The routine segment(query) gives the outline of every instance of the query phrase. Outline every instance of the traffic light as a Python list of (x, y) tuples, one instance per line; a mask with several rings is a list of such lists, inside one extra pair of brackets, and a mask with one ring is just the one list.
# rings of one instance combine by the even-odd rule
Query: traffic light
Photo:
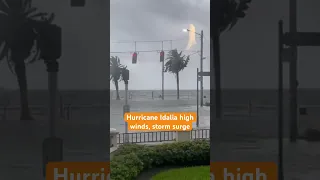
[(129, 80), (129, 70), (125, 68), (123, 69), (122, 70), (122, 77), (125, 83), (127, 83)]
[(252, 0), (240, 0), (239, 5), (237, 9), (236, 16), (239, 18), (244, 18), (246, 15), (245, 10), (246, 12), (249, 8), (249, 5), (247, 4), (251, 3)]
[(137, 62), (137, 53), (135, 51), (132, 56), (132, 64), (136, 64)]
[(71, 7), (84, 7), (85, 5), (85, 1), (87, 0), (69, 0), (71, 1), (70, 4), (71, 2)]
[(41, 58), (45, 60), (55, 60), (60, 58), (62, 53), (62, 28), (54, 24), (50, 24), (45, 26), (44, 27), (44, 28), (40, 30), (41, 36), (39, 44), (41, 52)]
[(163, 62), (164, 60), (164, 51), (161, 51), (160, 54), (160, 62)]

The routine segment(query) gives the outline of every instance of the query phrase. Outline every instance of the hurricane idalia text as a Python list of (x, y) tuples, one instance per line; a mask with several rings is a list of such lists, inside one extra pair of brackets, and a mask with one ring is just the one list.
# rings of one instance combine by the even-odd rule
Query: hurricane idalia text
[(124, 115), (124, 119), (128, 124), (128, 130), (131, 131), (191, 131), (192, 129), (192, 123), (197, 121), (197, 114), (194, 112), (132, 112), (130, 113), (125, 113)]

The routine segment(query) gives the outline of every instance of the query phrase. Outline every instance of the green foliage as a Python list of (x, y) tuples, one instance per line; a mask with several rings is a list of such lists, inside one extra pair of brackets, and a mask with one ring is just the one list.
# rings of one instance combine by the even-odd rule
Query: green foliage
[(123, 65), (120, 63), (120, 59), (116, 56), (112, 56), (111, 58), (110, 56), (110, 80), (113, 80), (111, 81), (117, 82), (122, 80), (122, 71), (127, 68), (127, 67)]
[(249, 7), (248, 4), (251, 3), (251, 0), (224, 0), (222, 5), (221, 12), (219, 19), (220, 19), (220, 23), (219, 28), (220, 32), (222, 32), (228, 29), (229, 30), (231, 30), (236, 24), (240, 18), (244, 18), (246, 15), (246, 11), (247, 11)]
[(187, 66), (190, 59), (190, 57), (188, 56), (182, 55), (182, 50), (180, 53), (176, 50), (178, 49), (174, 49), (174, 50), (169, 51), (166, 59), (168, 61), (165, 64), (165, 72), (168, 72), (176, 74), (183, 70)]
[(180, 180), (178, 179), (185, 180), (209, 180), (210, 178), (210, 176), (208, 172), (210, 171), (210, 166), (195, 166), (197, 167), (192, 167), (180, 168), (172, 169), (167, 171), (161, 172), (152, 177), (152, 180)]
[(46, 13), (38, 12), (37, 8), (32, 7), (32, 0), (2, 0), (0, 3), (0, 60), (6, 59), (8, 63), (10, 69), (14, 74), (14, 66), (19, 63), (32, 63), (41, 58), (40, 53), (41, 49), (40, 45), (41, 33), (45, 26), (51, 23), (54, 19), (54, 14), (50, 14)]
[(143, 169), (143, 163), (135, 153), (131, 153), (120, 156), (114, 156), (111, 162), (111, 178), (114, 180), (126, 180), (135, 179)]
[(134, 180), (141, 172), (150, 168), (157, 167), (173, 165), (186, 166), (209, 165), (210, 157), (210, 145), (209, 141), (205, 140), (195, 140), (197, 141), (184, 142), (180, 142), (170, 143), (153, 146), (139, 145), (135, 144), (123, 145), (115, 152), (111, 161), (111, 178), (114, 180)]

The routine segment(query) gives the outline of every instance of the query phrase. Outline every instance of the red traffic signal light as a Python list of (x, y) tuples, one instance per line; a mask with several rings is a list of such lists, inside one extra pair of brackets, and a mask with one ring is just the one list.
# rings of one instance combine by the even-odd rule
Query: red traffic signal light
[(70, 5), (71, 3), (71, 7), (84, 7), (85, 5), (85, 1), (87, 0), (71, 0)]
[(136, 64), (137, 62), (137, 53), (135, 51), (132, 56), (132, 64)]
[(160, 54), (160, 62), (163, 62), (164, 60), (164, 51), (161, 51)]

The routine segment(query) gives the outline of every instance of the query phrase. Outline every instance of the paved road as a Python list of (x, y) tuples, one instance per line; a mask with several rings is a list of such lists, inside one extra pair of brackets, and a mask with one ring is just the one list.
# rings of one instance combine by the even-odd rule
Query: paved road
[[(1, 147), (0, 160), (0, 171), (2, 179), (25, 179), (42, 180), (42, 143), (43, 139), (49, 136), (49, 131), (48, 123), (37, 120), (35, 121), (22, 122), (18, 121), (1, 122), (0, 131), (0, 141)], [(105, 150), (109, 148), (109, 140), (106, 136), (109, 130), (102, 124), (98, 125), (90, 124), (78, 124), (74, 123), (59, 123), (57, 129), (57, 136), (64, 138), (64, 161), (98, 161), (107, 160)]]
[[(312, 143), (304, 141), (299, 141), (295, 144), (291, 144), (288, 140), (284, 140), (284, 170), (285, 180), (314, 180), (314, 177), (320, 176), (320, 143)], [(278, 156), (278, 143), (276, 139), (259, 140), (255, 143), (252, 143), (253, 147), (255, 144), (256, 148), (249, 149), (244, 146), (243, 147), (243, 143), (239, 144), (231, 143), (222, 143), (216, 151), (220, 154), (213, 160), (220, 161), (270, 161), (277, 162)]]

